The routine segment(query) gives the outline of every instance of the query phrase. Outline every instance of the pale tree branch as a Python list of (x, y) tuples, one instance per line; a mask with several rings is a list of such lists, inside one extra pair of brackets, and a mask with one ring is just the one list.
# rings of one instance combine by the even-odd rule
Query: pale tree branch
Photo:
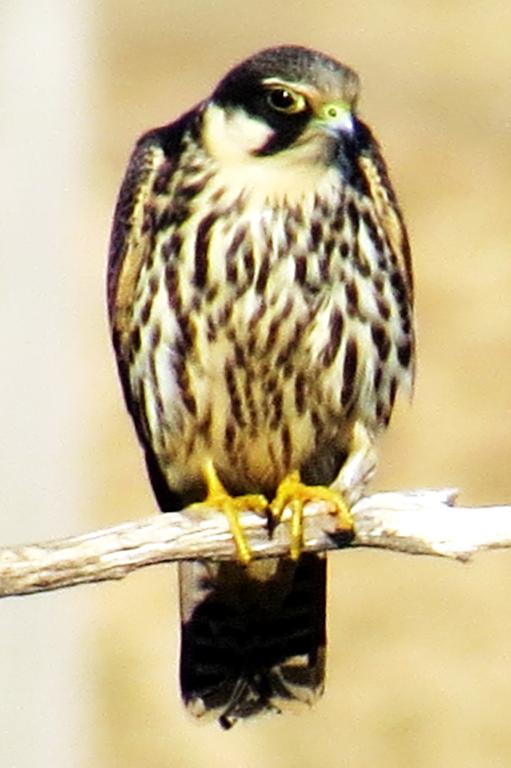
[[(221, 511), (189, 508), (182, 511), (154, 516), (81, 535), (44, 543), (0, 548), (0, 596), (20, 595), (72, 586), (82, 583), (122, 578), (138, 568), (174, 561), (200, 559), (235, 559), (235, 550), (225, 515)], [(334, 549), (344, 546), (374, 547), (414, 554), (439, 555), (465, 560), (473, 553), (487, 549), (511, 547), (511, 506), (500, 506), (472, 508), (454, 506), (456, 493), (450, 490), (378, 493), (364, 497), (354, 504), (352, 510), (355, 523), (355, 535), (350, 544), (337, 530), (337, 519), (328, 502), (316, 501), (307, 504), (304, 511), (304, 551), (320, 551)], [(290, 538), (287, 512), (270, 537), (265, 518), (248, 511), (241, 514), (241, 522), (255, 558), (289, 554)]]

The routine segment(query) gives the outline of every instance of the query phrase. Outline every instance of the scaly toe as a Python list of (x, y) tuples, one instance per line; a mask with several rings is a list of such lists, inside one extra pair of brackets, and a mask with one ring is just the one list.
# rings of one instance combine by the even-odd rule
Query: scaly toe
[(268, 509), (268, 502), (264, 496), (260, 495), (249, 495), (232, 497), (225, 493), (209, 497), (205, 500), (204, 504), (222, 511), (227, 518), (233, 539), (236, 547), (238, 560), (245, 566), (252, 560), (252, 553), (245, 533), (240, 522), (240, 514), (247, 511), (253, 511), (258, 513), (263, 512)]
[(244, 565), (248, 564), (252, 558), (251, 550), (239, 519), (240, 513), (249, 510), (259, 513), (265, 512), (268, 508), (268, 502), (264, 496), (256, 494), (232, 497), (222, 485), (212, 461), (208, 460), (204, 466), (203, 471), (208, 490), (206, 499), (202, 502), (198, 503), (192, 506), (216, 509), (224, 513), (227, 518), (236, 548), (238, 560)]
[(331, 503), (335, 510), (338, 522), (338, 529), (343, 532), (352, 532), (354, 526), (352, 514), (347, 503), (340, 493), (332, 489), (322, 486), (308, 486), (302, 483), (298, 472), (292, 472), (280, 483), (275, 497), (270, 506), (274, 526), (278, 524), (286, 507), (290, 506), (291, 514), (291, 529), (290, 556), (294, 561), (298, 559), (303, 549), (303, 512), (305, 504), (310, 501), (323, 500)]
[(354, 520), (349, 506), (341, 493), (329, 488), (321, 486), (312, 486), (308, 489), (311, 493), (310, 500), (323, 500), (329, 502), (335, 507), (337, 519), (338, 527), (340, 531), (351, 532), (354, 530)]

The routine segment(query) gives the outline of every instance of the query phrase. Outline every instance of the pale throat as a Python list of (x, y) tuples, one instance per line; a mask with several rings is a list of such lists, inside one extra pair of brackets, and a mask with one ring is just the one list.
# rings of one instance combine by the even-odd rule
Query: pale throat
[(338, 183), (337, 173), (322, 160), (324, 152), (320, 136), (311, 136), (309, 140), (269, 156), (255, 156), (255, 152), (265, 146), (274, 135), (273, 129), (263, 121), (250, 116), (241, 109), (229, 112), (215, 105), (210, 105), (205, 112), (203, 137), (207, 152), (218, 164), (218, 180), (230, 189), (248, 194), (248, 198), (260, 203), (261, 199), (299, 203), (325, 186), (329, 187)]

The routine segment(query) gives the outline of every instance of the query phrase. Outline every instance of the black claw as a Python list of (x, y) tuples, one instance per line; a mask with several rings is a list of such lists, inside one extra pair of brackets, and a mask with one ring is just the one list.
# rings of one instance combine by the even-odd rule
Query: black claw
[(272, 538), (277, 525), (278, 524), (275, 517), (272, 513), (270, 505), (266, 510), (266, 522), (269, 536), (270, 540)]
[(355, 532), (352, 528), (352, 530), (340, 530), (336, 532), (327, 534), (337, 548), (344, 548), (350, 545), (353, 541), (355, 537)]

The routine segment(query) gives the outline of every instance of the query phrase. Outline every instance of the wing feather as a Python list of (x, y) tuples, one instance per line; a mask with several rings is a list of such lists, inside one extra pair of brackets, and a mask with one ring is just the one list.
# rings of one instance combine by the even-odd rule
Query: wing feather
[(116, 355), (119, 374), (127, 408), (133, 420), (139, 440), (144, 449), (148, 471), (153, 489), (160, 507), (164, 510), (178, 509), (182, 506), (180, 497), (170, 489), (160, 469), (152, 447), (148, 441), (148, 430), (144, 427), (145, 421), (144, 404), (132, 392), (130, 382), (130, 350), (134, 342), (132, 335), (133, 324), (132, 320), (139, 275), (144, 263), (152, 255), (157, 226), (156, 203), (164, 177), (167, 188), (173, 173), (178, 166), (178, 150), (183, 131), (183, 121), (150, 132), (141, 137), (134, 149), (120, 190), (115, 210), (110, 241), (107, 276), (107, 297), (112, 339)]

